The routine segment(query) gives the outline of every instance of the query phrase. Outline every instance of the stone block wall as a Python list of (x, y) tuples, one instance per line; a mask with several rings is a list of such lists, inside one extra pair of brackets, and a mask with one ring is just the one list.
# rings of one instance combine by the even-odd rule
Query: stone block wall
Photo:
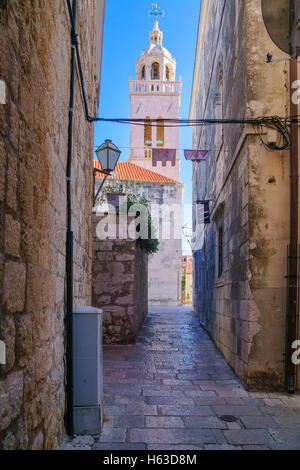
[(102, 216), (93, 214), (92, 293), (92, 300), (93, 306), (103, 309), (103, 344), (133, 344), (148, 312), (148, 256), (138, 245), (136, 240), (124, 239), (115, 239), (99, 240), (96, 233), (96, 228)]
[[(65, 437), (64, 418), (65, 409), (64, 328), (65, 243), (66, 223), (66, 173), (70, 76), (70, 25), (65, 0), (46, 2), (34, 1), (0, 1), (0, 79), (4, 80), (6, 89), (6, 105), (0, 104), (0, 337), (7, 345), (7, 364), (0, 366), (0, 441), (2, 449), (53, 449), (58, 447)], [(74, 306), (91, 303), (91, 224), (93, 127), (85, 119), (78, 81), (76, 77), (73, 137), (72, 188), (74, 244)], [(95, 60), (95, 24), (94, 19), (96, 0), (78, 3), (78, 41), (83, 45), (82, 63), (91, 115), (96, 111)]]
[[(194, 228), (197, 234), (194, 249), (194, 306), (201, 322), (209, 332), (229, 363), (249, 389), (281, 390), (284, 386), (286, 274), (286, 248), (289, 242), (289, 155), (287, 151), (267, 152), (252, 127), (237, 125), (226, 125), (195, 129), (193, 136), (195, 147), (212, 149), (206, 163), (194, 165), (193, 182), (194, 200), (214, 198), (210, 205), (211, 215), (211, 224), (205, 227), (196, 223), (196, 205), (194, 209)], [(285, 115), (289, 99), (288, 71), (282, 61), (276, 69), (270, 69), (264, 61), (265, 50), (271, 50), (275, 47), (268, 35), (262, 19), (260, 0), (238, 1), (218, 1), (202, 0), (195, 77), (192, 105), (195, 117), (251, 118), (259, 116)], [(218, 277), (218, 228), (221, 224), (224, 230), (223, 257), (223, 275)], [(284, 55), (276, 48), (276, 58)]]

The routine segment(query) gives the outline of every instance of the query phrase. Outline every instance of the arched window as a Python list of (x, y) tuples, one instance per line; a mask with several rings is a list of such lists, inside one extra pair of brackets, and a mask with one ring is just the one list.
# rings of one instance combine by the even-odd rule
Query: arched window
[(145, 65), (144, 65), (141, 70), (141, 79), (144, 80), (145, 80), (146, 70)]
[(159, 63), (155, 62), (152, 64), (151, 71), (151, 77), (152, 81), (154, 79), (159, 79), (160, 77), (160, 68)]
[[(159, 147), (163, 147), (164, 145), (164, 130), (165, 132), (164, 125), (164, 121), (159, 121), (161, 122), (157, 122), (157, 136), (156, 134), (157, 146)], [(159, 116), (158, 119), (163, 119), (163, 117), (161, 116)]]
[[(224, 111), (223, 106), (223, 68), (222, 63), (223, 62), (219, 61), (216, 72), (216, 90), (214, 102), (215, 108), (215, 115), (216, 119), (223, 119), (223, 115)], [(221, 144), (223, 136), (224, 129), (222, 124), (217, 124), (216, 127), (216, 135), (215, 133), (216, 145), (218, 146)]]
[(170, 80), (170, 70), (168, 66), (166, 66), (166, 80)]
[(152, 129), (151, 122), (149, 126), (149, 122), (151, 119), (148, 115), (145, 119), (144, 128), (144, 142), (145, 146), (151, 146), (152, 144)]

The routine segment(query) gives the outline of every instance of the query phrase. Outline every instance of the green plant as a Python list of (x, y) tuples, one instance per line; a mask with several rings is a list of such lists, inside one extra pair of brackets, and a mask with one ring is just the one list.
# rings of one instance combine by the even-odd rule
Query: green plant
[[(126, 182), (115, 182), (106, 185), (103, 189), (101, 196), (96, 201), (101, 204), (106, 201), (106, 194), (122, 194), (126, 195), (127, 199), (127, 214), (131, 206), (132, 207), (135, 204), (142, 205), (146, 207), (148, 215), (148, 238), (146, 239), (139, 238), (137, 241), (140, 247), (148, 254), (153, 254), (158, 252), (159, 248), (159, 242), (157, 236), (157, 231), (156, 227), (154, 227), (149, 209), (149, 202), (147, 198), (133, 192), (131, 186)], [(137, 213), (136, 218), (139, 216)]]
[(106, 200), (106, 194), (126, 194), (130, 189), (129, 183), (125, 182), (121, 183), (117, 182), (112, 182), (112, 183), (105, 185), (101, 192), (101, 197), (97, 198), (97, 202), (101, 204), (105, 202)]
[(186, 274), (184, 271), (184, 274), (182, 276), (182, 291), (184, 295), (186, 283)]
[[(148, 255), (157, 253), (159, 250), (159, 243), (158, 239), (156, 235), (157, 234), (157, 230), (152, 221), (151, 215), (149, 211), (149, 202), (145, 196), (141, 196), (130, 192), (127, 196), (127, 213), (134, 204), (142, 205), (146, 207), (148, 215), (148, 239), (139, 238), (137, 241), (140, 246)], [(135, 216), (138, 217), (138, 214)], [(152, 234), (152, 239), (151, 237)]]

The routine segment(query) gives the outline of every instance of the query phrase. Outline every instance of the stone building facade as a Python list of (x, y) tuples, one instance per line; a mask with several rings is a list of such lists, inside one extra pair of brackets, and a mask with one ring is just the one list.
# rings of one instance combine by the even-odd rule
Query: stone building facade
[[(159, 252), (149, 255), (148, 260), (148, 297), (149, 305), (179, 305), (181, 302), (181, 257), (182, 253), (181, 236), (183, 184), (159, 173), (154, 172), (129, 162), (118, 162), (115, 171), (116, 176), (113, 179), (109, 178), (105, 184), (111, 184), (113, 182), (126, 184), (130, 193), (137, 194), (147, 197), (154, 225), (157, 230), (157, 236), (159, 240)], [(96, 178), (95, 192), (101, 183), (101, 178)], [(100, 168), (99, 163), (94, 161), (95, 168)]]
[[(66, 220), (66, 172), (70, 83), (70, 24), (66, 2), (62, 0), (54, 0), (44, 7), (43, 2), (0, 2), (0, 78), (5, 84), (6, 104), (0, 106), (0, 215), (1, 221), (0, 244), (0, 338), (6, 345), (6, 365), (0, 365), (0, 440), (2, 449), (56, 449), (65, 438), (64, 418), (65, 410), (64, 307)], [(86, 121), (82, 104), (78, 78), (76, 76), (73, 137), (72, 185), (72, 217), (74, 236), (74, 307), (91, 304), (91, 241), (93, 126)], [(104, 5), (103, 0), (92, 0), (88, 2), (78, 2), (77, 30), (82, 52), (82, 64), (90, 114), (96, 114), (100, 74), (100, 62), (96, 57), (101, 57)]]
[(193, 292), (193, 256), (191, 255), (186, 255), (182, 257), (182, 303), (185, 304), (192, 304)]
[[(182, 85), (181, 79), (176, 82), (176, 61), (171, 54), (163, 45), (163, 33), (159, 28), (158, 21), (155, 21), (153, 29), (149, 34), (149, 46), (143, 50), (136, 62), (136, 75), (135, 80), (129, 80), (130, 118), (144, 120), (145, 126), (130, 124), (130, 153), (129, 162), (173, 180), (174, 184), (158, 189), (157, 185), (150, 190), (146, 184), (145, 189), (152, 204), (158, 204), (166, 209), (171, 204), (180, 206), (175, 216), (177, 225), (181, 224), (182, 200), (182, 194), (183, 186), (179, 183), (180, 171), (179, 144), (179, 128), (165, 125), (163, 119), (179, 119), (180, 104)], [(149, 259), (149, 303), (176, 305), (181, 302), (181, 229), (177, 233), (176, 240), (160, 237), (160, 248), (158, 253)], [(153, 165), (152, 154), (154, 148), (167, 149), (174, 149), (176, 153), (175, 165), (170, 162), (156, 162), (156, 166)], [(147, 125), (148, 119), (162, 119), (158, 124)], [(167, 221), (171, 215), (165, 215)]]
[[(136, 80), (129, 80), (129, 91), (131, 112), (130, 119), (145, 119), (145, 126), (130, 124), (130, 156), (129, 161), (133, 163), (162, 174), (176, 180), (179, 180), (180, 169), (179, 146), (179, 127), (168, 127), (162, 122), (152, 126), (147, 126), (147, 119), (179, 119), (180, 104), (182, 84), (181, 79), (176, 82), (176, 61), (168, 50), (162, 46), (163, 40), (163, 35), (156, 20), (153, 30), (149, 35), (150, 45), (142, 51), (136, 63)], [(157, 166), (153, 169), (152, 160), (152, 148), (163, 148), (176, 149), (176, 163), (173, 167), (169, 161), (163, 167), (161, 162), (157, 162)]]
[[(249, 389), (280, 389), (284, 386), (285, 354), (287, 247), (289, 243), (289, 198), (290, 176), (288, 151), (267, 151), (251, 126), (222, 124), (195, 128), (193, 134), (193, 145), (195, 149), (209, 149), (207, 162), (194, 163), (193, 174), (193, 196), (194, 206), (193, 219), (195, 235), (194, 246), (194, 308), (202, 324), (209, 332), (229, 363)], [(266, 53), (271, 49), (278, 58), (284, 55), (272, 42), (263, 23), (260, 0), (202, 0), (201, 7), (190, 114), (190, 118), (234, 118), (239, 119), (278, 115), (283, 116), (289, 115), (289, 65), (285, 61), (270, 65), (266, 63)], [(211, 223), (204, 226), (201, 222), (203, 207), (195, 202), (210, 198)], [(266, 132), (262, 137), (269, 143), (274, 137)]]

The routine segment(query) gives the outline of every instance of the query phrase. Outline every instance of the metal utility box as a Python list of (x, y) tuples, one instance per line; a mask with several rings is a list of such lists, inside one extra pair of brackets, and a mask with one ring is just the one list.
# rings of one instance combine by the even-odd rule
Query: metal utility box
[(74, 400), (73, 404), (74, 434), (100, 434), (102, 428), (104, 415), (103, 406), (103, 385), (102, 332), (102, 310), (91, 307), (82, 307), (74, 310), (73, 315), (73, 366)]

